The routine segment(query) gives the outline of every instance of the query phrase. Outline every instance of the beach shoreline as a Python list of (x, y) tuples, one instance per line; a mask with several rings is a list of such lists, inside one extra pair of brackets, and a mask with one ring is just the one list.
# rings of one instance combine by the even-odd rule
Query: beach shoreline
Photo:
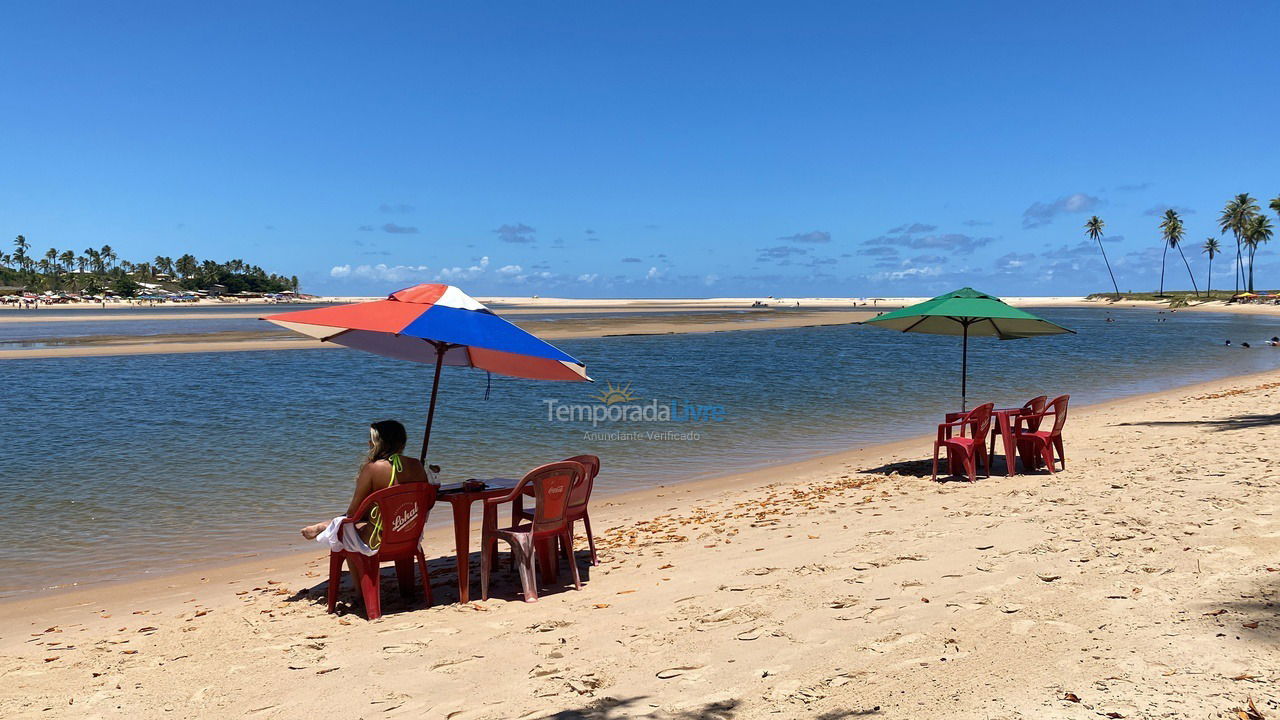
[[(865, 308), (871, 312), (902, 307), (931, 299), (925, 296), (879, 297), (797, 297), (793, 298), (759, 297), (655, 298), (559, 298), (528, 296), (477, 296), (477, 300), (502, 314), (566, 310), (577, 312), (643, 311), (648, 310), (674, 311), (687, 310), (736, 310), (756, 308), (843, 309)], [(385, 299), (381, 296), (318, 296), (312, 299), (281, 303), (252, 300), (229, 302), (206, 300), (190, 303), (149, 306), (115, 303), (104, 306), (89, 303), (46, 305), (37, 310), (22, 310), (14, 307), (0, 306), (0, 323), (19, 321), (58, 321), (72, 319), (59, 317), (42, 320), (39, 316), (47, 310), (57, 315), (65, 311), (85, 311), (104, 314), (178, 314), (187, 309), (216, 307), (232, 312), (241, 309), (259, 311), (288, 312), (290, 308), (305, 309), (308, 305), (354, 303)], [(1014, 307), (1115, 307), (1169, 309), (1166, 301), (1124, 299), (1118, 302), (1074, 296), (1012, 296), (1000, 298)], [(1193, 303), (1178, 310), (1280, 314), (1280, 305), (1228, 303), (1220, 300)]]
[[(280, 567), (298, 568), (314, 560), (316, 552), (307, 545), (271, 552), (247, 552), (222, 560), (206, 560), (174, 572), (146, 572), (147, 578), (134, 577), (121, 581), (101, 580), (41, 589), (28, 589), (10, 597), (0, 597), (0, 629), (19, 614), (32, 610), (48, 601), (62, 603), (55, 598), (80, 592), (99, 592), (108, 587), (130, 597), (144, 596), (160, 590), (191, 583), (194, 578), (228, 578), (273, 571)], [(826, 467), (853, 464), (889, 464), (891, 456), (896, 462), (905, 454), (931, 447), (933, 435), (923, 434), (855, 448), (818, 454), (798, 460), (788, 460), (745, 472), (705, 475), (649, 488), (625, 490), (598, 498), (592, 507), (637, 506), (653, 502), (655, 495), (665, 495), (673, 491), (701, 495), (737, 489), (754, 490), (782, 475), (808, 474)], [(1263, 383), (1280, 376), (1280, 370), (1238, 375), (1177, 386), (1163, 390), (1126, 396), (1071, 408), (1071, 419), (1075, 422), (1101, 411), (1165, 399), (1171, 396), (1195, 392), (1213, 393), (1221, 386), (1253, 382)], [(424, 539), (424, 547), (439, 550), (447, 555), (453, 550), (452, 526), (428, 527)], [(441, 520), (443, 506), (437, 504), (433, 520)], [(69, 606), (79, 605), (78, 599), (69, 598)]]
[[(873, 318), (879, 312), (892, 309), (915, 299), (896, 299), (875, 308), (820, 305), (791, 308), (783, 306), (755, 309), (724, 304), (724, 298), (705, 301), (665, 301), (613, 301), (589, 300), (593, 305), (577, 306), (566, 300), (502, 308), (502, 313), (511, 315), (517, 325), (547, 340), (648, 335), (687, 334), (803, 328), (857, 323)], [(277, 334), (273, 326), (260, 332), (242, 331), (136, 336), (107, 335), (50, 339), (54, 345), (0, 349), (0, 361), (9, 360), (255, 351), (310, 350), (340, 346), (286, 333)], [(1171, 310), (1154, 301), (1135, 301), (1113, 304), (1070, 298), (1012, 298), (1013, 304), (1023, 307), (1050, 308), (1137, 309), (1160, 312), (1211, 312), (1269, 316), (1280, 315), (1280, 306), (1254, 305), (1227, 305), (1217, 302)], [(559, 310), (587, 316), (560, 320), (520, 321), (520, 315), (549, 312)], [(624, 311), (663, 313), (651, 316), (621, 316), (592, 319), (591, 315)], [(253, 319), (259, 313), (203, 315), (204, 319)], [(147, 319), (177, 321), (190, 317), (170, 312), (147, 316)], [(0, 317), (0, 323), (34, 322), (39, 320), (25, 314), (22, 318)], [(91, 318), (60, 316), (54, 322), (95, 320)], [(114, 315), (101, 320), (135, 320), (139, 317)]]
[[(1034, 711), (1039, 717), (1076, 717), (1073, 693), (1101, 711), (1146, 718), (1158, 711), (1224, 709), (1250, 695), (1263, 699), (1280, 653), (1263, 639), (1276, 630), (1266, 559), (1280, 551), (1276, 500), (1262, 448), (1280, 436), (1280, 426), (1248, 415), (1280, 398), (1280, 370), (1172, 388), (1073, 409), (1067, 428), (1068, 467), (1057, 475), (992, 476), (974, 484), (928, 482), (928, 435), (777, 466), (600, 498), (591, 513), (603, 559), (580, 592), (553, 589), (536, 605), (513, 601), (510, 577), (503, 573), (497, 600), (452, 606), (451, 541), (434, 529), (425, 540), (436, 584), (436, 607), (406, 609), (384, 585), (388, 615), (375, 623), (324, 614), (319, 594), (327, 562), (318, 550), (266, 556), (123, 583), (71, 589), (0, 601), (0, 673), (13, 681), (0, 695), (7, 717), (79, 715), (107, 700), (130, 716), (247, 714), (286, 717), (310, 710), (376, 711), (394, 686), (406, 716), (475, 718), (552, 717), (554, 712), (639, 696), (650, 698), (632, 714), (665, 719), (719, 702), (736, 702), (740, 718), (812, 717), (834, 707), (904, 711), (945, 702), (954, 718)], [(349, 698), (312, 697), (329, 672), (364, 672), (363, 665), (383, 679)], [(476, 672), (493, 673), (513, 662), (516, 670), (495, 683), (492, 705), (459, 692)], [(953, 684), (998, 669), (975, 696)], [(1019, 665), (1023, 653), (1048, 658), (1055, 651), (1052, 666)], [(216, 662), (234, 656), (242, 672), (213, 673)], [(430, 694), (402, 682), (429, 671)], [(1237, 639), (1208, 642), (1226, 621)], [(513, 657), (484, 649), (513, 646)], [(772, 583), (778, 571), (794, 580)]]

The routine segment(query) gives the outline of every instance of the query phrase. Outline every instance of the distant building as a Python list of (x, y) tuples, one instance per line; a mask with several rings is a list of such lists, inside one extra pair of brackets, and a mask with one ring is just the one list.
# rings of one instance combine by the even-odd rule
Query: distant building
[(227, 293), (228, 288), (222, 284), (215, 283), (206, 288), (206, 292), (209, 297), (219, 297)]

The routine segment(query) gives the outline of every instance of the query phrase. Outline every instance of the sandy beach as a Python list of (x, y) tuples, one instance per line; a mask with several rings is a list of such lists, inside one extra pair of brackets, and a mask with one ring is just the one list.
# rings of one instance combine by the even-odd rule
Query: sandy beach
[(1280, 589), (1280, 520), (1272, 449), (1280, 439), (1280, 372), (1270, 372), (1073, 410), (1067, 429), (1066, 472), (934, 485), (928, 478), (929, 438), (913, 439), (739, 475), (610, 497), (592, 508), (603, 562), (587, 571), (584, 589), (548, 588), (538, 604), (519, 602), (513, 576), (502, 570), (494, 599), (462, 606), (451, 604), (450, 544), (437, 534), (426, 537), (438, 604), (428, 610), (384, 592), (386, 616), (378, 621), (323, 613), (324, 563), (320, 552), (252, 560), (231, 567), (36, 597), (0, 605), (0, 715), (7, 717), (295, 717), (315, 713), (368, 717), (483, 718), (809, 718), (882, 717), (1017, 718), (1221, 718), (1254, 703), (1263, 717), (1280, 712), (1277, 594)]
[[(860, 310), (773, 310), (722, 312), (687, 309), (685, 311), (653, 316), (521, 321), (518, 313), (513, 313), (515, 324), (547, 340), (634, 335), (727, 332), (742, 330), (765, 330), (847, 324), (874, 317), (874, 313)], [(51, 346), (0, 350), (0, 360), (69, 357), (247, 351), (319, 349), (342, 347), (293, 334), (264, 322), (261, 333), (238, 331), (141, 336), (105, 335), (51, 340)]]

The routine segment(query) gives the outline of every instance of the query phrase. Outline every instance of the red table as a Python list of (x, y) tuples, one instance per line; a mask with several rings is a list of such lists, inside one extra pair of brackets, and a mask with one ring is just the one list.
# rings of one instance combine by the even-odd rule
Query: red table
[[(1013, 432), (1014, 419), (1022, 412), (1022, 408), (1006, 408), (992, 410), (992, 419), (999, 429), (1002, 439), (1006, 464), (1006, 475), (1011, 476), (1015, 475), (1016, 461), (1016, 450)], [(962, 418), (968, 413), (959, 412), (946, 413), (945, 422), (951, 423)], [(953, 466), (951, 470), (953, 474), (965, 474)]]
[(469, 543), (471, 528), (471, 506), (474, 502), (509, 494), (519, 481), (499, 478), (482, 480), (485, 484), (484, 489), (469, 491), (464, 490), (462, 483), (442, 485), (437, 496), (439, 500), (447, 501), (451, 504), (454, 529), (458, 582), (459, 603), (469, 603)]

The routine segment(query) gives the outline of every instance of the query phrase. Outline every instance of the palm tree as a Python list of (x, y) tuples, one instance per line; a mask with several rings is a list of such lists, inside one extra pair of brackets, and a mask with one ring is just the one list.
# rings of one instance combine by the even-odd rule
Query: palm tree
[(1220, 215), (1219, 222), (1221, 232), (1231, 231), (1236, 239), (1236, 287), (1235, 292), (1239, 294), (1240, 284), (1244, 277), (1242, 246), (1245, 230), (1252, 217), (1258, 214), (1259, 210), (1256, 200), (1247, 193), (1242, 193), (1237, 195), (1225, 205)]
[(63, 267), (67, 273), (71, 272), (74, 266), (76, 256), (74, 252), (70, 250), (66, 250), (60, 254), (59, 259)]
[(80, 255), (75, 257), (75, 262), (79, 271), (82, 273), (84, 273), (89, 263), (89, 259), (84, 255)]
[(1207, 281), (1206, 296), (1211, 296), (1212, 263), (1215, 256), (1220, 253), (1221, 248), (1218, 239), (1209, 236), (1202, 246), (1204, 253), (1208, 254), (1209, 258), (1209, 267)]
[(1105, 223), (1099, 217), (1095, 215), (1088, 220), (1084, 227), (1088, 236), (1097, 242), (1112, 281), (1116, 301), (1120, 301), (1120, 296), (1116, 282), (1105, 253), (1105, 249), (1102, 243), (1103, 230)]
[(1167, 251), (1171, 245), (1176, 244), (1176, 240), (1171, 239), (1174, 232), (1181, 233), (1180, 227), (1181, 223), (1175, 210), (1171, 208), (1166, 210), (1162, 220), (1159, 226), (1162, 234), (1162, 260), (1159, 291), (1157, 297), (1163, 297), (1163, 283)]
[(21, 270), (27, 270), (30, 264), (30, 260), (27, 255), (27, 251), (30, 247), (30, 245), (23, 235), (17, 235), (14, 241), (15, 250), (12, 256), (14, 261)]
[(184, 279), (191, 277), (198, 269), (198, 263), (196, 258), (190, 254), (184, 254), (175, 262), (175, 271)]
[[(1164, 241), (1164, 249), (1177, 248), (1186, 266), (1192, 281), (1195, 294), (1199, 295), (1191, 270), (1180, 245), (1181, 241), (1185, 236), (1184, 226), (1176, 210), (1171, 208), (1166, 210), (1163, 220), (1160, 225)], [(1160, 292), (1163, 296), (1164, 258), (1162, 253), (1162, 267)]]
[(1254, 263), (1254, 257), (1260, 245), (1270, 241), (1274, 235), (1270, 219), (1266, 215), (1256, 214), (1250, 218), (1242, 233), (1245, 245), (1248, 249), (1248, 292), (1254, 292), (1254, 279), (1253, 275)]
[(99, 252), (106, 269), (112, 269), (118, 257), (110, 245), (104, 245)]

